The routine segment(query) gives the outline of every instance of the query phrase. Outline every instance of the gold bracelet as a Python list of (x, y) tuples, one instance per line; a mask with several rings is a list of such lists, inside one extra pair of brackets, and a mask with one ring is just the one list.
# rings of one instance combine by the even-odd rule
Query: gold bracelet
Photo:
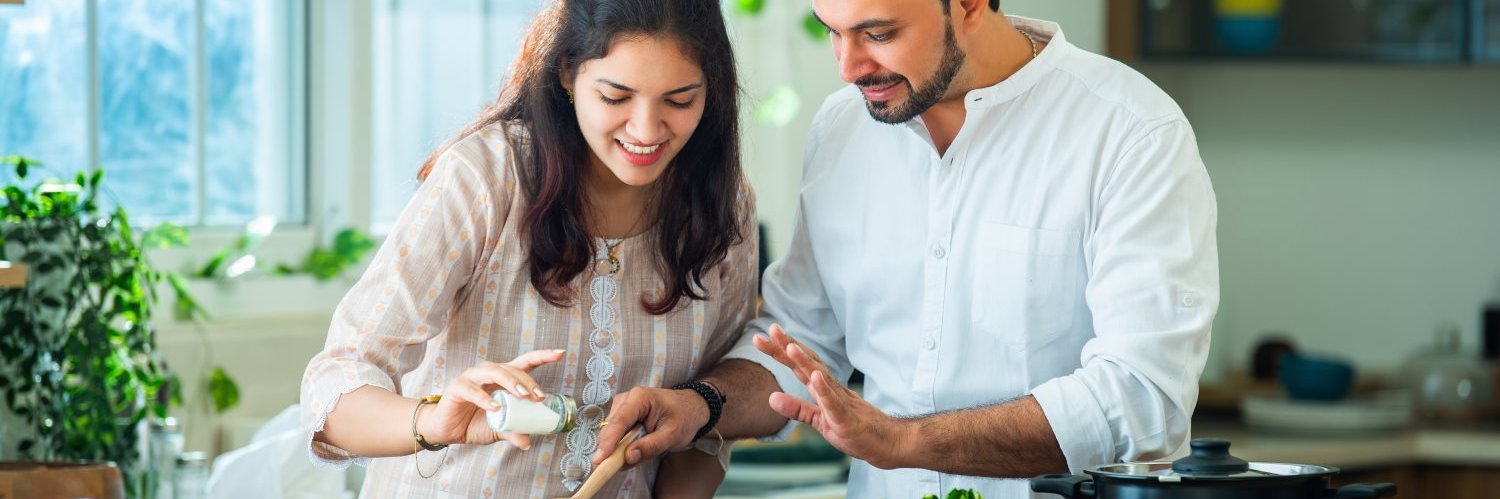
[[(418, 432), (417, 425), (417, 418), (423, 405), (438, 403), (441, 399), (441, 395), (429, 395), (420, 398), (413, 412), (412, 421), (412, 434), (419, 448), (413, 455), (414, 463), (419, 476), (425, 479), (435, 476), (442, 466), (448, 455), (447, 448), (447, 444), (436, 445), (428, 443), (422, 435)], [(439, 466), (433, 470), (431, 474), (424, 474), (421, 470), (420, 462), (417, 457), (423, 449), (431, 451), (445, 450), (439, 462)]]

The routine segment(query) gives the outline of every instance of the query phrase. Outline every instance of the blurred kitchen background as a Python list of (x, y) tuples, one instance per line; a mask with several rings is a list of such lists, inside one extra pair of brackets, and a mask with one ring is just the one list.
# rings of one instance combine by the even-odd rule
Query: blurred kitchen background
[[(1500, 303), (1500, 0), (1003, 0), (1006, 13), (1058, 21), (1072, 44), (1124, 60), (1164, 88), (1190, 117), (1218, 197), (1222, 298), (1200, 405), (1199, 436), (1230, 435), (1245, 458), (1335, 465), (1438, 494), (1472, 497), (1466, 489), (1421, 488), (1500, 478), (1500, 413), (1493, 410), (1500, 314), (1484, 329), (1485, 304)], [(494, 98), (537, 0), (0, 0), (0, 156), (23, 155), (41, 162), (31, 176), (65, 178), (102, 166), (110, 195), (142, 230), (165, 222), (184, 228), (191, 242), (149, 254), (156, 266), (176, 272), (206, 318), (187, 322), (162, 311), (156, 325), (161, 351), (188, 388), (184, 405), (173, 410), (185, 430), (185, 447), (215, 456), (247, 445), (257, 429), (296, 401), (302, 368), (321, 346), (332, 308), (360, 271), (364, 248), (379, 241), (415, 187), (414, 174), (422, 159)], [(757, 192), (770, 258), (779, 256), (790, 238), (806, 127), (824, 96), (842, 86), (821, 28), (809, 27), (807, 0), (727, 0), (745, 94), (746, 167)], [(1287, 357), (1353, 367), (1349, 390), (1291, 399), (1278, 381)], [(754, 463), (795, 458), (748, 442), (725, 494), (766, 495)], [(765, 481), (802, 469), (804, 483), (838, 479), (839, 467), (803, 455), (810, 464), (772, 469)], [(238, 401), (220, 411), (228, 384), (199, 385), (217, 370), (232, 382)], [(1343, 429), (1334, 444), (1309, 435)], [(1394, 416), (1348, 423), (1375, 412)], [(15, 181), (10, 165), (0, 179)]]

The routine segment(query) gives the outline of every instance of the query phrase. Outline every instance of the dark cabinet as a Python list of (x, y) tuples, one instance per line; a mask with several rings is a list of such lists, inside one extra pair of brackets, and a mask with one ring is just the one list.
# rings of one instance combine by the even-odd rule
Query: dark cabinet
[(1352, 60), (1419, 63), (1455, 63), (1473, 61), (1500, 61), (1500, 0), (1117, 0), (1109, 2), (1111, 56), (1134, 59), (1201, 59)]
[(1397, 498), (1468, 498), (1479, 499), (1495, 497), (1494, 489), (1496, 480), (1500, 480), (1500, 468), (1447, 465), (1424, 465), (1394, 466), (1364, 470), (1350, 470), (1336, 476), (1332, 482), (1336, 486), (1357, 483), (1385, 482), (1397, 484)]
[(1485, 0), (1474, 16), (1473, 28), (1475, 32), (1476, 48), (1476, 59), (1491, 62), (1500, 62), (1500, 0)]

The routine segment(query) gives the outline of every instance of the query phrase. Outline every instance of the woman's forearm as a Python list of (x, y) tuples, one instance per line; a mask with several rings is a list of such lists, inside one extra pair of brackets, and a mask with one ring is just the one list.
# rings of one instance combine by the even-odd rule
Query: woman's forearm
[[(323, 431), (314, 434), (314, 440), (328, 443), (363, 457), (387, 457), (413, 454), (419, 449), (411, 432), (413, 410), (418, 403), (417, 399), (403, 397), (383, 388), (367, 385), (341, 396), (333, 410), (328, 416)], [(424, 413), (435, 407), (429, 404), (422, 407)]]
[(695, 449), (690, 449), (685, 451), (665, 454), (658, 470), (653, 495), (658, 499), (697, 498), (713, 497), (725, 477), (725, 470), (718, 458)]

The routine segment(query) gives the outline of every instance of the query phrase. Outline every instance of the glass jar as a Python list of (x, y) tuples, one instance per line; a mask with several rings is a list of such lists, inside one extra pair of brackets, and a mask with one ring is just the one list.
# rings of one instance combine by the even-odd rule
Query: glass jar
[(498, 390), (490, 394), (493, 400), (500, 404), (500, 409), (485, 414), (490, 428), (499, 433), (549, 434), (565, 432), (575, 427), (577, 422), (577, 405), (573, 398), (560, 394), (549, 394), (541, 401), (519, 398), (504, 390)]
[(203, 499), (207, 497), (207, 484), (209, 477), (208, 459), (206, 453), (200, 451), (184, 452), (178, 456), (173, 476), (173, 499)]
[(183, 452), (184, 438), (179, 420), (170, 416), (160, 419), (152, 419), (150, 426), (149, 449), (149, 475), (147, 479), (148, 490), (145, 497), (153, 499), (172, 499), (173, 473), (178, 456)]
[(1423, 420), (1433, 423), (1469, 423), (1485, 418), (1494, 407), (1492, 379), (1478, 355), (1465, 352), (1461, 347), (1461, 335), (1458, 327), (1449, 325), (1438, 329), (1432, 346), (1414, 355), (1402, 366), (1401, 375), (1407, 387), (1413, 390), (1418, 413)]

